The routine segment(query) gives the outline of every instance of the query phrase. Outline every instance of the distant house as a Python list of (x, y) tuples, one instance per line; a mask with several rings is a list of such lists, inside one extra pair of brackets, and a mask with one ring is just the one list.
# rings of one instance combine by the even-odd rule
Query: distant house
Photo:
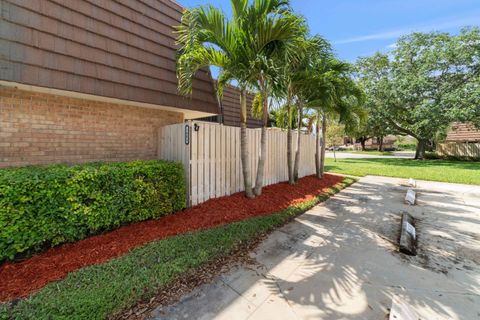
[[(394, 148), (395, 142), (399, 139), (393, 135), (389, 135), (383, 138), (383, 142), (380, 138), (373, 137), (375, 138), (370, 138), (364, 141), (364, 146), (366, 150), (375, 150), (379, 149), (380, 145), (382, 144), (384, 150), (389, 150)], [(356, 140), (350, 137), (344, 137), (344, 144), (348, 146), (348, 145), (352, 145), (356, 150), (362, 150), (362, 140), (358, 139)]]
[[(75, 163), (95, 161), (123, 161), (137, 159), (152, 159), (157, 157), (158, 131), (161, 126), (221, 114), (211, 75), (208, 70), (200, 71), (193, 83), (193, 97), (185, 98), (177, 92), (175, 26), (179, 25), (183, 8), (171, 0), (140, 1), (136, 0), (70, 1), (44, 0), (40, 1), (0, 0), (0, 167), (16, 165), (55, 163)], [(224, 100), (225, 121), (231, 122), (230, 100), (232, 95), (229, 90)]]
[(394, 148), (394, 145), (397, 140), (397, 137), (393, 135), (389, 135), (385, 137), (383, 137), (383, 142), (382, 142), (380, 138), (376, 138), (376, 137), (370, 139), (365, 142), (365, 146), (367, 150), (377, 150), (380, 146), (381, 143), (383, 143), (383, 148), (385, 150), (390, 150)]
[(463, 123), (457, 122), (452, 124), (450, 129), (445, 140), (447, 142), (470, 143), (480, 142), (480, 129), (476, 128), (472, 123)]
[(459, 158), (480, 159), (480, 130), (471, 123), (463, 123), (457, 122), (452, 124), (450, 129), (444, 142), (437, 145), (436, 151), (438, 155)]

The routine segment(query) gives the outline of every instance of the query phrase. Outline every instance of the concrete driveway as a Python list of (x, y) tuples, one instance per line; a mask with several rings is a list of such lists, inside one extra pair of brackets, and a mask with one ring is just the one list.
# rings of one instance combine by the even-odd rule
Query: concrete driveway
[[(356, 159), (367, 159), (384, 158), (388, 159), (389, 158), (398, 158), (413, 159), (415, 156), (415, 152), (409, 151), (396, 151), (391, 155), (376, 155), (361, 153), (338, 152), (336, 152), (336, 158), (339, 159), (351, 158)], [(334, 158), (335, 156), (333, 152), (329, 151), (324, 155), (328, 158)]]
[[(158, 308), (150, 315), (156, 319), (386, 319), (394, 296), (408, 304), (417, 314), (419, 319), (480, 319), (480, 187), (428, 182), (419, 182), (417, 189), (419, 196), (417, 206), (406, 206), (403, 201), (407, 187), (402, 185), (405, 181), (401, 179), (378, 177), (365, 177), (351, 187), (299, 217), (295, 221), (272, 233), (251, 255), (257, 261), (254, 265), (240, 266), (227, 274), (222, 274), (212, 283), (201, 286), (176, 304), (165, 308)], [(408, 210), (417, 220), (419, 252), (418, 257), (408, 257), (396, 252), (400, 228), (400, 214)]]

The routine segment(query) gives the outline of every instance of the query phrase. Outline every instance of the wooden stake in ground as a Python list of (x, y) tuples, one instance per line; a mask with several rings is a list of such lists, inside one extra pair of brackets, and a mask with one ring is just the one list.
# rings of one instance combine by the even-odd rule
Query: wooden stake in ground
[(416, 193), (413, 189), (409, 189), (407, 192), (405, 199), (405, 202), (410, 205), (415, 205), (416, 201)]
[(416, 255), (416, 230), (414, 226), (414, 221), (413, 217), (409, 214), (405, 212), (402, 215), (401, 233), (400, 238), (400, 252), (410, 255)]

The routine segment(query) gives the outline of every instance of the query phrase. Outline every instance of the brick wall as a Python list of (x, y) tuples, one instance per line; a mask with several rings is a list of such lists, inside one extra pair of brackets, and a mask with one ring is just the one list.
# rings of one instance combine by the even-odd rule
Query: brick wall
[(55, 163), (78, 163), (98, 161), (125, 161), (137, 159), (153, 159), (157, 158), (158, 138), (158, 129), (162, 126), (183, 121), (183, 114), (167, 111), (79, 99), (47, 94), (36, 93), (10, 88), (0, 88), (0, 167)]

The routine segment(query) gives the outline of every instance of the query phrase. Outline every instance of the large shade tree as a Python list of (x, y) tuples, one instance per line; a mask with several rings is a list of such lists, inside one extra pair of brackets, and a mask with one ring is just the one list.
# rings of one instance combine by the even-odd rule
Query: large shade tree
[(359, 72), (359, 79), (371, 102), (375, 104), (376, 116), (382, 118), (395, 130), (405, 135), (409, 135), (417, 139), (416, 159), (424, 159), (427, 143), (433, 140), (440, 132), (444, 132), (453, 121), (471, 121), (480, 126), (480, 32), (478, 28), (465, 28), (457, 35), (436, 32), (426, 33), (414, 33), (400, 38), (391, 55), (378, 53), (371, 57), (358, 59), (357, 64)]
[[(257, 0), (250, 3), (248, 0), (231, 0), (232, 12), (231, 19), (227, 18), (224, 12), (210, 5), (202, 6), (185, 10), (178, 32), (178, 42), (180, 46), (177, 63), (177, 74), (179, 81), (179, 90), (184, 94), (190, 94), (192, 90), (192, 83), (194, 76), (200, 69), (212, 66), (218, 67), (220, 71), (217, 85), (218, 95), (222, 96), (224, 84), (235, 79), (240, 89), (241, 121), (241, 158), (246, 196), (250, 198), (260, 194), (262, 189), (266, 151), (266, 128), (268, 120), (268, 101), (278, 69), (279, 57), (289, 53), (294, 54), (294, 42), (303, 31), (304, 22), (299, 17), (293, 14), (287, 0)], [(248, 148), (247, 141), (246, 121), (247, 117), (246, 94), (248, 88), (256, 88), (262, 97), (263, 109), (262, 117), (264, 125), (262, 129), (260, 157), (258, 161), (256, 183), (253, 191), (247, 152)]]

